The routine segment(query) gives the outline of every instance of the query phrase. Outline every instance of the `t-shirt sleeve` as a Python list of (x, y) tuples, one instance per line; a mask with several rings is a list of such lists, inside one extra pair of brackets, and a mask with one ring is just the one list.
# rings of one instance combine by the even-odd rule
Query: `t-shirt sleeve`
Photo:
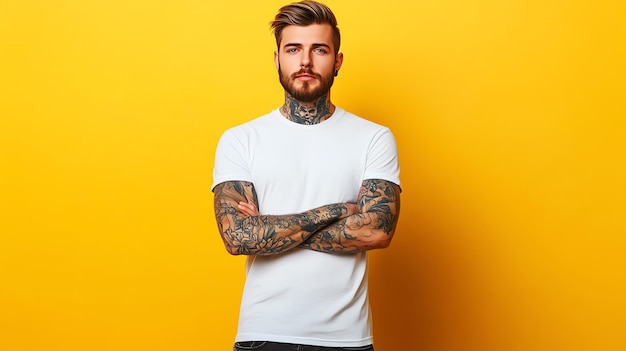
[(388, 128), (384, 128), (374, 136), (368, 150), (364, 179), (383, 179), (394, 183), (400, 186), (399, 167), (397, 148), (394, 136)]
[(247, 153), (240, 140), (237, 139), (234, 133), (229, 130), (224, 133), (221, 137), (216, 148), (215, 161), (213, 171), (213, 182), (211, 188), (212, 190), (219, 184), (226, 181), (245, 181), (252, 182), (252, 178), (247, 157)]

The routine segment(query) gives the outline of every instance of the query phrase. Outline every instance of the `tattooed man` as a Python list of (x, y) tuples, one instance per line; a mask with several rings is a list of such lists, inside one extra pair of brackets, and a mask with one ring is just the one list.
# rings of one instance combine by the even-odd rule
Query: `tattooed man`
[(339, 52), (340, 36), (335, 17), (327, 6), (313, 1), (303, 1), (282, 7), (271, 24), (277, 43), (274, 59), (285, 94), (285, 103), (272, 112), (225, 131), (217, 146), (214, 170), (214, 209), (219, 230), (227, 251), (234, 255), (247, 255), (246, 277), (234, 350), (282, 351), (313, 350), (373, 350), (372, 330), (367, 291), (367, 251), (387, 247), (393, 238), (400, 208), (399, 170), (395, 140), (389, 129), (356, 116), (332, 104), (330, 98), (330, 89), (342, 65), (344, 55)]

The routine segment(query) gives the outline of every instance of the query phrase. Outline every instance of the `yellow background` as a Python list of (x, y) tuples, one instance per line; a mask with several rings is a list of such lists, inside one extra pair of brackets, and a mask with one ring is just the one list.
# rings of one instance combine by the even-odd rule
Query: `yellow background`
[[(626, 350), (626, 201), (625, 5), (623, 1), (494, 0), (388, 1), (381, 3), (329, 0), (342, 28), (345, 61), (332, 93), (334, 102), (348, 110), (393, 128), (399, 146), (404, 192), (399, 228), (391, 248), (371, 253), (371, 290), (378, 351), (415, 350), (552, 350)], [(233, 340), (243, 276), (243, 258), (226, 254), (214, 223), (210, 188), (214, 149), (221, 131), (278, 107), (283, 97), (272, 60), (274, 42), (267, 25), (283, 1), (135, 0), (0, 1), (0, 351), (42, 350), (229, 350)]]

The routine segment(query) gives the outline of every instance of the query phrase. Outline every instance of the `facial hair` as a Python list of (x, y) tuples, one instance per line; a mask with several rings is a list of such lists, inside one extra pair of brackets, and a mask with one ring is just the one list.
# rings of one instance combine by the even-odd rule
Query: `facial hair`
[[(280, 82), (286, 92), (292, 96), (296, 100), (303, 102), (314, 102), (323, 96), (328, 93), (334, 82), (334, 76), (332, 72), (326, 76), (316, 73), (309, 69), (302, 69), (294, 74), (288, 75), (281, 71), (280, 65), (278, 70)], [(315, 77), (320, 83), (318, 87), (314, 88), (307, 81), (301, 82), (301, 87), (295, 87), (296, 76), (297, 76), (302, 74), (307, 74)]]

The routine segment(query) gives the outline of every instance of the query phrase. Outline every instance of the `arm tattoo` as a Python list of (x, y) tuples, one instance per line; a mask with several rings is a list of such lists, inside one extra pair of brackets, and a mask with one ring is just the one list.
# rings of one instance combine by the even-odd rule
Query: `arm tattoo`
[(331, 253), (355, 253), (388, 245), (393, 235), (399, 215), (400, 205), (400, 188), (396, 184), (383, 180), (373, 179), (363, 181), (358, 200), (360, 213), (350, 216), (325, 227), (313, 234), (300, 246), (314, 250)]
[(323, 94), (319, 99), (311, 104), (306, 104), (297, 100), (287, 93), (285, 93), (285, 103), (281, 108), (281, 112), (291, 121), (301, 124), (310, 125), (317, 124), (329, 118), (335, 110), (328, 99), (328, 93)]
[(237, 208), (239, 201), (253, 201), (258, 206), (257, 196), (252, 183), (240, 181), (231, 181), (222, 183), (215, 187), (214, 208), (219, 231), (228, 251), (232, 254), (257, 255), (268, 255), (280, 253), (290, 249), (301, 243), (316, 230), (337, 220), (351, 214), (346, 204), (333, 204), (324, 206), (298, 214), (274, 216), (269, 215), (245, 216)]

